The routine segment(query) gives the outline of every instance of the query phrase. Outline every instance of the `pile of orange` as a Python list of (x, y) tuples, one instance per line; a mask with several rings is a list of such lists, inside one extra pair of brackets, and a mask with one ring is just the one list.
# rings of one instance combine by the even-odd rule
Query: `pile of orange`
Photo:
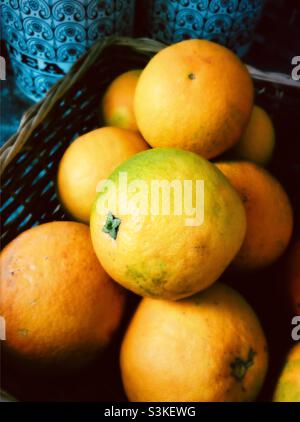
[[(72, 143), (61, 158), (57, 180), (58, 193), (62, 204), (73, 222), (54, 222), (35, 227), (23, 233), (5, 247), (1, 255), (0, 313), (5, 319), (7, 329), (5, 347), (11, 359), (35, 367), (73, 371), (101, 354), (120, 325), (128, 291), (143, 296), (124, 335), (120, 351), (120, 374), (128, 399), (132, 401), (254, 401), (264, 382), (268, 366), (268, 347), (262, 327), (253, 309), (240, 294), (219, 280), (227, 268), (236, 269), (229, 274), (242, 282), (245, 272), (258, 271), (277, 262), (288, 246), (293, 232), (293, 212), (287, 193), (277, 179), (267, 170), (261, 167), (270, 161), (275, 147), (275, 131), (270, 116), (254, 103), (253, 83), (247, 68), (233, 52), (211, 41), (189, 40), (165, 48), (153, 57), (144, 69), (132, 70), (118, 76), (101, 96), (99, 115), (104, 126), (83, 135)], [(275, 401), (300, 400), (298, 347), (287, 358), (294, 363), (284, 368), (274, 394)], [(299, 312), (300, 271), (299, 244), (292, 253), (288, 270), (288, 289), (294, 311)]]

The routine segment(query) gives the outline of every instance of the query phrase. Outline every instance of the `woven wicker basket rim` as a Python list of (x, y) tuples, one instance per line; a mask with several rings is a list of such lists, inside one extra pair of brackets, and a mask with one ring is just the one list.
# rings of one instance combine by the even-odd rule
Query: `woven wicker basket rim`
[(128, 47), (137, 52), (154, 54), (166, 46), (157, 41), (147, 38), (135, 38), (111, 36), (98, 41), (78, 60), (74, 64), (68, 73), (55, 84), (50, 89), (43, 100), (31, 106), (22, 116), (19, 127), (16, 133), (9, 138), (0, 149), (0, 175), (2, 175), (5, 169), (23, 147), (33, 132), (50, 114), (55, 104), (62, 99), (67, 92), (72, 89), (75, 83), (83, 79), (88, 71), (102, 53), (104, 49), (114, 46)]

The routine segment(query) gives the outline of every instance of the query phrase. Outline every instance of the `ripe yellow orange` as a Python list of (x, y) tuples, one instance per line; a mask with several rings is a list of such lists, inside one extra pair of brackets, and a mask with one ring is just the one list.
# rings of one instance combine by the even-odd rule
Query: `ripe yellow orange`
[(293, 228), (293, 219), (292, 208), (288, 197), (282, 186), (269, 172), (253, 163), (244, 161), (233, 161), (216, 163), (217, 167), (221, 170), (228, 179), (239, 194), (245, 206), (247, 218), (247, 229), (245, 238), (242, 246), (234, 261), (234, 265), (238, 268), (243, 269), (255, 269), (269, 265), (279, 258), (285, 250), (290, 240)]
[(104, 271), (97, 259), (92, 247), (88, 226), (74, 222), (52, 222), (35, 227), (24, 232), (5, 247), (0, 256), (1, 277), (0, 282), (0, 313), (6, 320), (6, 340), (3, 345), (16, 358), (22, 362), (32, 362), (36, 366), (71, 368), (86, 364), (107, 345), (120, 322), (124, 306), (125, 293)]
[[(155, 148), (136, 154), (118, 167), (109, 178), (109, 184), (97, 197), (91, 215), (90, 228), (95, 251), (103, 267), (112, 277), (124, 287), (140, 295), (171, 299), (176, 299), (188, 296), (207, 287), (215, 281), (230, 263), (238, 251), (244, 238), (246, 227), (245, 211), (240, 198), (224, 176), (213, 164), (196, 154), (190, 152), (172, 148)], [(128, 211), (122, 209), (126, 195)], [(123, 180), (122, 175), (126, 175), (125, 190)], [(202, 181), (204, 185), (204, 197), (201, 187)]]
[(226, 48), (215, 43), (205, 40), (186, 40), (168, 47), (162, 50), (152, 58), (141, 74), (136, 89), (134, 103), (134, 108), (138, 126), (145, 140), (153, 147), (175, 147), (195, 152), (206, 158), (215, 157), (233, 146), (239, 139), (245, 126), (250, 118), (253, 102), (253, 85), (248, 70), (235, 54)]
[(284, 366), (278, 380), (275, 390), (273, 400), (275, 402), (300, 402), (300, 343), (296, 343), (292, 348), (286, 359)]
[(98, 183), (102, 180), (107, 178), (116, 167), (131, 156), (149, 147), (139, 134), (125, 129), (110, 127), (104, 127), (92, 131), (81, 136), (71, 144), (65, 152), (60, 163), (58, 173), (58, 189), (61, 202), (68, 212), (77, 220), (85, 223), (89, 223), (91, 207), (96, 196)]
[(187, 299), (176, 301), (165, 301), (147, 298), (142, 300), (128, 328), (122, 343), (120, 360), (123, 383), (129, 401), (180, 402), (190, 401), (195, 402), (251, 401), (255, 399), (260, 390), (266, 374), (268, 358), (266, 340), (259, 322), (253, 310), (236, 291), (220, 283), (217, 283), (204, 291)]
[(112, 126), (131, 130), (138, 131), (133, 106), (134, 96), (137, 83), (142, 70), (140, 68), (135, 70), (131, 70), (120, 75), (115, 79), (112, 82), (107, 89), (104, 95), (101, 107), (101, 113), (104, 120), (104, 124), (108, 126)]
[(263, 166), (269, 163), (272, 156), (275, 144), (275, 132), (271, 118), (264, 109), (255, 105), (253, 108), (250, 119), (239, 141), (234, 148), (234, 153), (238, 159), (243, 159), (255, 162), (255, 163)]

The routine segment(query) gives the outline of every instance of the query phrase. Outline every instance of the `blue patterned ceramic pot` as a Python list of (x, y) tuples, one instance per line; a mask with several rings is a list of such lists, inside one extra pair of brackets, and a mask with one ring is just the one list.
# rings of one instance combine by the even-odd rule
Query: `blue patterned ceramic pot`
[(36, 101), (42, 98), (48, 89), (52, 85), (69, 70), (72, 64), (98, 39), (102, 37), (115, 34), (120, 35), (132, 35), (133, 25), (135, 0), (4, 0), (0, 0), (1, 16), (1, 25), (18, 85), (27, 96)]
[(186, 39), (193, 38), (202, 38), (212, 40), (228, 47), (233, 50), (241, 57), (246, 54), (250, 46), (255, 29), (261, 15), (265, 0), (144, 0), (148, 11), (148, 35), (160, 41), (170, 44)]

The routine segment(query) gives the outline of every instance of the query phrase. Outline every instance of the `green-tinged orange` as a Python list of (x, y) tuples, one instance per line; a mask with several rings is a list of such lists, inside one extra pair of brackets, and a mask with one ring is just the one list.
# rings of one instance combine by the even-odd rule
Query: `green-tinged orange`
[(103, 117), (105, 125), (112, 126), (137, 131), (138, 129), (135, 117), (133, 104), (136, 86), (140, 75), (142, 71), (140, 68), (135, 70), (131, 70), (120, 75), (115, 79), (112, 82), (107, 89), (104, 95), (101, 106), (101, 117)]
[(233, 150), (237, 159), (243, 159), (251, 161), (263, 166), (267, 165), (271, 159), (275, 145), (275, 130), (271, 119), (267, 112), (260, 107), (255, 105), (252, 110), (250, 119), (239, 141), (235, 146)]
[[(215, 281), (230, 263), (238, 251), (244, 238), (246, 227), (245, 210), (238, 195), (224, 176), (213, 164), (196, 154), (190, 152), (172, 148), (157, 148), (148, 150), (132, 157), (117, 168), (108, 179), (108, 183), (99, 194), (93, 208), (90, 224), (92, 239), (95, 251), (104, 269), (110, 274), (112, 278), (128, 289), (140, 295), (169, 299), (177, 299), (188, 296), (207, 287)], [(126, 202), (124, 192), (127, 197), (128, 212), (122, 209)]]

